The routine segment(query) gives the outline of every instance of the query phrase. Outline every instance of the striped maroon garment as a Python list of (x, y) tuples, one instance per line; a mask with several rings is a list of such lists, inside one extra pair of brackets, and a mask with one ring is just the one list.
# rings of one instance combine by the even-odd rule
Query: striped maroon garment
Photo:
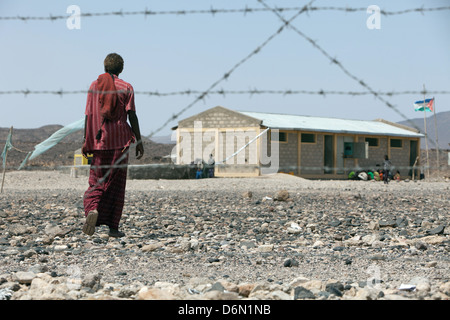
[[(103, 120), (99, 113), (99, 94), (97, 86), (97, 80), (93, 81), (88, 92), (85, 114), (87, 116), (85, 149), (88, 153), (94, 150), (105, 150), (122, 149), (135, 142), (135, 138), (131, 128), (127, 121), (127, 111), (135, 111), (134, 91), (132, 85), (120, 79), (114, 74), (116, 90), (118, 91), (118, 105), (119, 113), (118, 120), (114, 121), (107, 121), (102, 125)], [(101, 140), (96, 140), (96, 135), (100, 128), (102, 128), (102, 135)]]
[[(123, 152), (120, 149), (116, 150), (101, 150), (93, 152), (93, 158), (91, 164), (89, 180), (89, 187), (84, 196), (85, 217), (91, 211), (95, 209), (99, 212), (96, 226), (106, 225), (111, 228), (118, 229), (119, 224), (122, 214), (124, 203), (127, 176), (128, 152), (128, 148)], [(115, 164), (123, 166), (118, 168), (113, 167), (109, 173), (110, 166)], [(119, 164), (118, 160), (124, 155), (123, 159)]]

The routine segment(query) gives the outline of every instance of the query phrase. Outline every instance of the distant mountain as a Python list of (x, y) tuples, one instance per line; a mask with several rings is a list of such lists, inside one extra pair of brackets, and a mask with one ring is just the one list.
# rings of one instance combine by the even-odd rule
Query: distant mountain
[(152, 137), (149, 139), (156, 143), (167, 144), (175, 144), (175, 141), (172, 141), (171, 136), (172, 135), (169, 135), (165, 136), (158, 136)]
[[(32, 129), (17, 129), (13, 128), (12, 145), (16, 148), (23, 152), (13, 149), (8, 152), (7, 159), (7, 167), (13, 169), (17, 169), (25, 158), (27, 153), (34, 150), (34, 147), (48, 138), (64, 126), (58, 125), (49, 125), (38, 128)], [(59, 143), (55, 146), (31, 161), (27, 162), (29, 167), (52, 167), (72, 165), (74, 162), (74, 155), (75, 151), (81, 148), (83, 141), (83, 133), (81, 130), (67, 136)], [(133, 145), (129, 157), (129, 164), (144, 164), (170, 162), (170, 158), (165, 157), (171, 154), (174, 144), (168, 144), (158, 143), (143, 137), (144, 145), (144, 157), (140, 160), (136, 160)], [(10, 128), (0, 128), (0, 153), (2, 152), (9, 133)]]
[[(445, 112), (440, 112), (436, 113), (436, 119), (438, 140), (439, 148), (445, 150), (450, 149), (450, 110)], [(434, 114), (427, 111), (426, 123), (428, 139), (428, 149), (435, 149), (435, 139), (436, 135)], [(421, 133), (425, 133), (424, 126), (424, 117), (419, 117), (417, 118), (411, 119), (408, 121), (402, 121), (397, 123), (411, 127), (412, 127), (411, 122), (419, 129)], [(424, 149), (426, 148), (425, 140), (423, 137), (421, 140), (421, 148)], [(423, 116), (423, 112), (419, 114)]]

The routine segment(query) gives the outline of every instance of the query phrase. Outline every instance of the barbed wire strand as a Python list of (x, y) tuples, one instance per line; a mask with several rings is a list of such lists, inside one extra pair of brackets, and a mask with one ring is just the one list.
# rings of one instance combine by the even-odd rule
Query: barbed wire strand
[[(285, 95), (292, 94), (315, 94), (322, 95), (331, 94), (366, 95), (370, 94), (379, 99), (381, 95), (387, 95), (389, 96), (402, 94), (433, 93), (448, 94), (448, 91), (429, 91), (377, 92), (373, 90), (366, 84), (348, 71), (340, 62), (333, 58), (313, 40), (290, 24), (297, 16), (304, 12), (323, 10), (330, 10), (352, 12), (368, 10), (364, 8), (318, 7), (311, 7), (312, 0), (309, 4), (302, 7), (297, 14), (289, 20), (285, 20), (278, 12), (291, 11), (295, 8), (271, 8), (265, 5), (262, 1), (258, 0), (266, 6), (266, 8), (258, 9), (249, 8), (241, 9), (232, 9), (222, 10), (218, 9), (181, 11), (151, 12), (147, 10), (142, 12), (122, 12), (100, 13), (96, 14), (88, 13), (80, 14), (86, 17), (106, 15), (130, 15), (143, 14), (147, 15), (156, 14), (176, 14), (211, 13), (230, 12), (246, 12), (270, 11), (275, 12), (284, 23), (280, 28), (252, 52), (233, 67), (221, 78), (215, 82), (206, 90), (202, 92), (191, 90), (163, 94), (148, 91), (136, 92), (138, 94), (145, 94), (157, 96), (161, 96), (187, 94), (200, 94), (194, 101), (168, 119), (161, 127), (151, 133), (145, 137), (150, 138), (156, 133), (163, 129), (168, 123), (176, 119), (183, 113), (195, 104), (210, 94), (241, 94), (245, 93), (252, 94), (281, 94)], [(240, 66), (256, 54), (276, 36), (282, 32), (288, 26), (292, 28), (326, 56), (331, 62), (336, 64), (350, 77), (370, 91), (366, 92), (336, 91), (327, 91), (321, 90), (317, 91), (297, 90), (259, 90), (255, 89), (244, 91), (223, 91), (225, 90), (212, 91), (219, 83), (225, 80)], [(55, 94), (60, 95), (86, 93), (86, 90), (65, 91), (61, 89), (57, 91), (44, 90), (40, 91), (23, 90), (5, 91), (1, 91), (0, 94), (16, 94), (18, 93), (26, 95), (31, 94)], [(422, 8), (424, 7), (392, 12), (381, 10), (381, 14), (387, 15), (402, 14), (414, 12), (438, 11), (443, 10), (450, 10), (450, 7), (428, 8)], [(66, 19), (67, 16), (50, 16), (48, 17), (0, 17), (0, 20), (49, 20)], [(129, 151), (129, 148), (120, 159), (112, 166), (116, 166), (125, 158)], [(388, 102), (383, 99), (381, 101), (391, 108), (398, 112), (398, 110)], [(409, 120), (407, 117), (400, 113), (404, 119)]]
[[(222, 89), (216, 90), (210, 90), (206, 95), (220, 95), (224, 96), (229, 95), (265, 95), (263, 94), (272, 95), (318, 95), (322, 96), (333, 95), (345, 95), (354, 96), (373, 95), (372, 91), (359, 91), (321, 90), (308, 90), (286, 89), (282, 90), (278, 89), (262, 89), (252, 88), (254, 89), (242, 90), (226, 90)], [(26, 96), (31, 95), (57, 95), (61, 96), (68, 95), (87, 94), (90, 90), (35, 90), (24, 89), (20, 90), (16, 90), (0, 91), (0, 95), (14, 95), (18, 94)], [(403, 91), (376, 91), (377, 95), (384, 96), (413, 95), (446, 95), (450, 94), (450, 90), (407, 90)], [(180, 91), (165, 92), (153, 91), (134, 91), (134, 95), (145, 95), (158, 97), (179, 96), (187, 95), (186, 96), (201, 94), (205, 91), (187, 89)]]
[[(212, 7), (210, 9), (190, 10), (169, 10), (153, 11), (146, 8), (140, 11), (123, 11), (123, 10), (107, 12), (87, 12), (69, 15), (56, 15), (50, 14), (47, 16), (23, 16), (19, 15), (15, 16), (6, 16), (0, 17), (0, 21), (52, 21), (63, 20), (75, 17), (86, 18), (90, 18), (114, 16), (121, 17), (142, 15), (145, 19), (149, 16), (164, 15), (169, 15), (182, 16), (198, 14), (208, 14), (214, 17), (217, 14), (230, 14), (241, 13), (245, 16), (250, 13), (255, 13), (268, 12), (274, 10), (281, 12), (298, 11), (302, 9), (301, 7), (279, 7), (271, 9), (267, 8), (250, 8), (246, 6), (245, 8), (229, 9), (216, 9)], [(421, 13), (422, 15), (426, 12), (446, 11), (450, 10), (450, 6), (446, 6), (427, 8), (423, 7), (413, 8), (395, 11), (389, 11), (380, 9), (380, 14), (387, 16), (400, 15), (414, 13)], [(307, 12), (324, 11), (338, 11), (347, 13), (366, 12), (368, 8), (360, 7), (346, 7), (328, 6), (316, 7), (308, 6)]]
[[(262, 0), (256, 0), (267, 8), (270, 8), (275, 15), (288, 26), (299, 35), (306, 40), (316, 49), (320, 52), (333, 64), (337, 66), (350, 78), (366, 89), (377, 99), (383, 103), (388, 107), (394, 111), (407, 121), (409, 125), (416, 129), (420, 132), (420, 128), (411, 120), (405, 115), (396, 107), (388, 101), (386, 100), (369, 86), (366, 82), (359, 78), (348, 70), (340, 61), (333, 57), (314, 40), (301, 31), (284, 18), (276, 9), (270, 7)], [(432, 141), (427, 134), (425, 138), (433, 144), (437, 144), (433, 141)]]
[(300, 15), (305, 12), (307, 12), (307, 8), (316, 0), (312, 0), (301, 9), (293, 16), (277, 29), (277, 31), (272, 34), (255, 49), (252, 51), (245, 57), (237, 63), (230, 69), (219, 79), (212, 84), (204, 91), (193, 101), (171, 117), (160, 127), (149, 135), (148, 137), (150, 137), (164, 128), (172, 121), (178, 118), (182, 114), (193, 106), (198, 102), (202, 100), (219, 84), (224, 81), (228, 79), (231, 74), (242, 65), (250, 59), (257, 54), (270, 42), (284, 30), (285, 30), (286, 26)]

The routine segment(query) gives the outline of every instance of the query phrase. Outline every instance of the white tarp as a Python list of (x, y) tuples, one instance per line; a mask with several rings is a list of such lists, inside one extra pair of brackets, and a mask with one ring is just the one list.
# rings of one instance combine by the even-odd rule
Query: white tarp
[(54, 133), (47, 139), (39, 144), (35, 146), (34, 151), (30, 152), (20, 166), (18, 170), (22, 169), (26, 164), (28, 160), (31, 160), (53, 147), (57, 144), (64, 138), (69, 135), (80, 130), (84, 130), (84, 125), (85, 119), (83, 118), (66, 126), (62, 128)]

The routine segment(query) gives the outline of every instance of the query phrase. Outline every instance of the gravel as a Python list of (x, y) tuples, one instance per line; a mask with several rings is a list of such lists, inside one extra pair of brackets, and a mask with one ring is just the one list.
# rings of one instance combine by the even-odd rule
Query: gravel
[(108, 237), (106, 226), (98, 227), (92, 238), (82, 233), (84, 214), (82, 198), (88, 184), (86, 176), (74, 177), (58, 171), (15, 171), (6, 173), (4, 190), (0, 197), (0, 299), (22, 300), (43, 299), (254, 299), (380, 300), (395, 299), (448, 299), (450, 295), (450, 269), (449, 182), (403, 181), (387, 184), (374, 181), (336, 181), (308, 180), (284, 174), (279, 174), (254, 178), (222, 178), (191, 180), (128, 180), (125, 205), (120, 229), (127, 235), (120, 239)]

